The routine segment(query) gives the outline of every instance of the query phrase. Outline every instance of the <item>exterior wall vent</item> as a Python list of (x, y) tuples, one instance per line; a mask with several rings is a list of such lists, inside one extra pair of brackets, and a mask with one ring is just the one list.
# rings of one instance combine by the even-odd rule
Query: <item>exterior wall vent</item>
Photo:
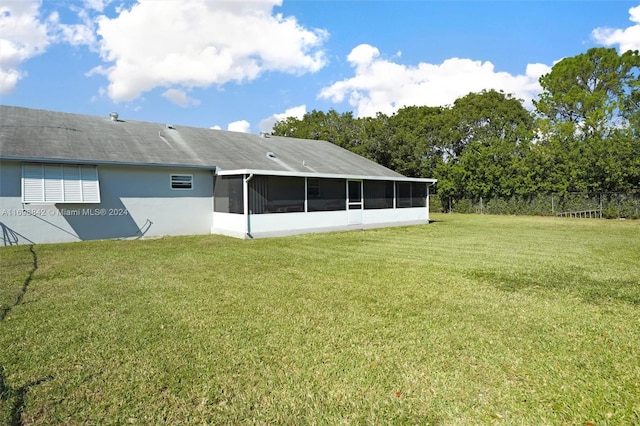
[(119, 115), (117, 112), (111, 112), (109, 115), (109, 117), (111, 120), (112, 121), (118, 121)]

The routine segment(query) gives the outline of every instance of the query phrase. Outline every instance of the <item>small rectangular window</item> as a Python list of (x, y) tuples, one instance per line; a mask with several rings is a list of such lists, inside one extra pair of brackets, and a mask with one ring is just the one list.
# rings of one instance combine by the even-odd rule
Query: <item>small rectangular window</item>
[(189, 190), (193, 189), (193, 175), (185, 175), (171, 174), (171, 189), (184, 190)]

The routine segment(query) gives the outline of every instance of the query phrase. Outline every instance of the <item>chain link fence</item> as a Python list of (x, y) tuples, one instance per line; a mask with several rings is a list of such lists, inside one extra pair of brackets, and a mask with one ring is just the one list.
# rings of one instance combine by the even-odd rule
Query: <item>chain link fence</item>
[(624, 193), (575, 193), (553, 194), (535, 194), (527, 196), (515, 196), (508, 198), (473, 199), (442, 196), (436, 194), (430, 195), (430, 212), (445, 212), (508, 215), (535, 215), (558, 216), (588, 218), (619, 218), (640, 219), (640, 191)]

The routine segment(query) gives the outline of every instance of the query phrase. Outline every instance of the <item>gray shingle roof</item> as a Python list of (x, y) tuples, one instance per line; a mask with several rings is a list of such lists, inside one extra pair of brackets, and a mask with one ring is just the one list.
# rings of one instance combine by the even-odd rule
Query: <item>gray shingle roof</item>
[[(53, 161), (102, 164), (127, 164), (199, 167), (223, 170), (256, 170), (397, 178), (401, 175), (376, 163), (326, 141), (321, 141), (258, 135), (175, 125), (169, 129), (166, 124), (125, 120), (112, 121), (108, 116), (100, 117), (7, 106), (0, 106), (0, 158), (28, 161)], [(276, 158), (270, 158), (266, 153), (273, 153)]]

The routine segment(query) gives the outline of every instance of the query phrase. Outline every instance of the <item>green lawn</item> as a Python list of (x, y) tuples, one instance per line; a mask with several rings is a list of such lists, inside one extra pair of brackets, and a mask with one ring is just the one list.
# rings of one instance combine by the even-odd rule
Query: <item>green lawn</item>
[(640, 221), (628, 221), (441, 214), (430, 225), (247, 241), (215, 236), (180, 237), (155, 240), (111, 241), (0, 248), (0, 424), (358, 424), (388, 424), (623, 425), (640, 424)]

